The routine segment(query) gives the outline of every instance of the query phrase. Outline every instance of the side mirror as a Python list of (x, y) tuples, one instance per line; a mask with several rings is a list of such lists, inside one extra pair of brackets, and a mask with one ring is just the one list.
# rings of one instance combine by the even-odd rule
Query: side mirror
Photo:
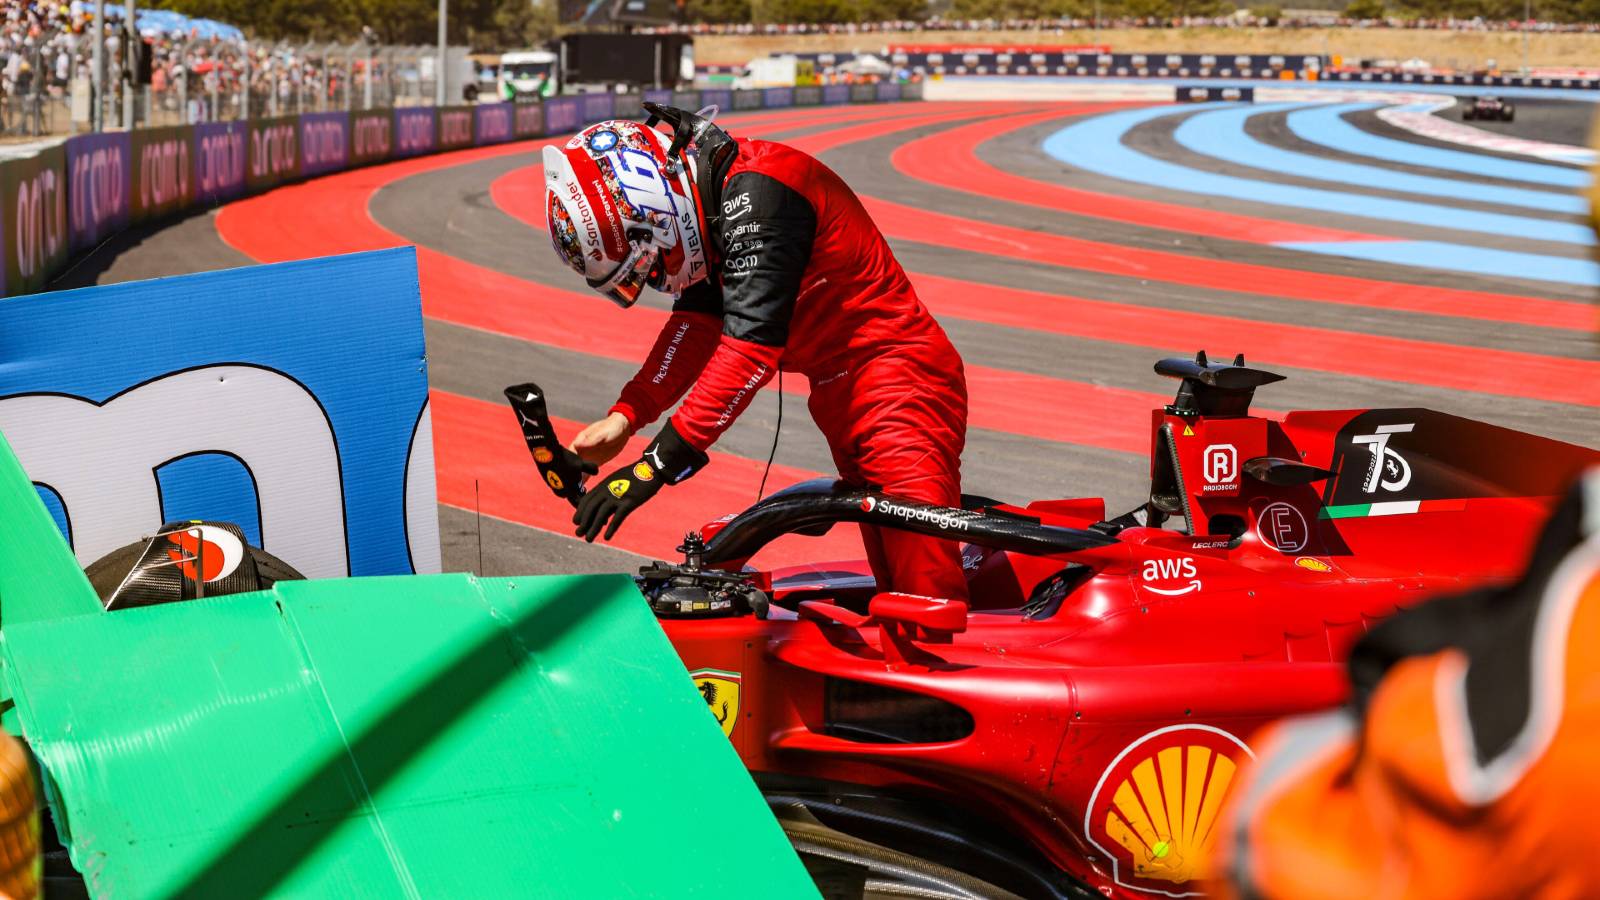
[(967, 625), (968, 604), (964, 602), (902, 593), (879, 593), (869, 602), (869, 614), (883, 624), (905, 626), (908, 637), (916, 637), (915, 629), (920, 628), (936, 640), (942, 635), (946, 641), (950, 634), (964, 632)]
[(880, 627), (881, 649), (888, 665), (901, 665), (928, 655), (914, 646), (912, 642), (918, 640), (927, 643), (949, 643), (953, 634), (966, 631), (969, 606), (965, 602), (901, 593), (882, 593), (873, 597), (869, 604), (869, 613)]

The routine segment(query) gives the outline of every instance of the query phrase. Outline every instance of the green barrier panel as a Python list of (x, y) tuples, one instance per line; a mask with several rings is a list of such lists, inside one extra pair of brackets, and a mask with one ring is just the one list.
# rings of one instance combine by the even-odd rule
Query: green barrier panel
[(15, 293), (39, 290), (65, 263), (70, 253), (65, 145), (57, 145), (40, 151), (34, 156), (6, 161), (0, 165), (0, 186), (4, 199), (3, 226), (6, 292)]
[(269, 591), (104, 613), (7, 445), (0, 439), (0, 621), (4, 627), (5, 672), (25, 735), (41, 763), (56, 820), (76, 864), (97, 896), (581, 897), (708, 896), (816, 897), (814, 886), (629, 578), (622, 575), (484, 579), (453, 575), (286, 582)]

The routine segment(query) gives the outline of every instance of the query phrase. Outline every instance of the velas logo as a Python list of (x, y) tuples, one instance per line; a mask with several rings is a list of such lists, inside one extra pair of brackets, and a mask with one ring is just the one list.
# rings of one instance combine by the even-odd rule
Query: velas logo
[(168, 548), (167, 555), (177, 566), (178, 570), (190, 581), (211, 583), (226, 577), (236, 571), (244, 555), (244, 546), (236, 536), (221, 528), (197, 523), (188, 530), (168, 535), (168, 541), (172, 546)]
[(1112, 862), (1113, 882), (1138, 894), (1180, 897), (1201, 895), (1200, 882), (1212, 876), (1210, 865), (1221, 828), (1219, 817), (1240, 765), (1254, 757), (1247, 745), (1228, 732), (1206, 725), (1176, 725), (1150, 732), (1125, 747), (1105, 769), (1090, 798), (1084, 822), (1085, 837)]

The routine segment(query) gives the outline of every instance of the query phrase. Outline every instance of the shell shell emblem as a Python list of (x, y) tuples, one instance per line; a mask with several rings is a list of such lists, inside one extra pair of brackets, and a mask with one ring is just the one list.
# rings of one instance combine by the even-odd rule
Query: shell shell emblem
[(1103, 773), (1090, 799), (1084, 824), (1086, 838), (1111, 862), (1113, 880), (1120, 886), (1141, 893), (1175, 897), (1200, 896), (1199, 881), (1211, 877), (1210, 864), (1221, 827), (1220, 812), (1240, 766), (1254, 757), (1248, 746), (1227, 731), (1204, 725), (1178, 725), (1149, 732), (1123, 749)]

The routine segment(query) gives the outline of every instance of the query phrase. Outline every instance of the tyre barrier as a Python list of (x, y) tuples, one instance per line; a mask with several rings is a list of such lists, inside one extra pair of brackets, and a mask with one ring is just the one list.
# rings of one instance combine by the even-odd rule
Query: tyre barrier
[(641, 99), (695, 107), (710, 102), (725, 110), (753, 110), (850, 102), (867, 103), (923, 99), (921, 83), (868, 85), (852, 92), (792, 87), (758, 90), (650, 91), (641, 94), (594, 94), (535, 99), (526, 102), (328, 112), (74, 136), (29, 157), (0, 161), (0, 241), (5, 265), (0, 270), (0, 297), (41, 291), (80, 254), (130, 225), (168, 219), (197, 206), (210, 206), (307, 178), (408, 157), (568, 133), (591, 121), (642, 115)]
[(1254, 87), (1225, 87), (1198, 85), (1178, 85), (1175, 90), (1175, 98), (1178, 103), (1223, 102), (1239, 102), (1250, 103), (1254, 102)]

